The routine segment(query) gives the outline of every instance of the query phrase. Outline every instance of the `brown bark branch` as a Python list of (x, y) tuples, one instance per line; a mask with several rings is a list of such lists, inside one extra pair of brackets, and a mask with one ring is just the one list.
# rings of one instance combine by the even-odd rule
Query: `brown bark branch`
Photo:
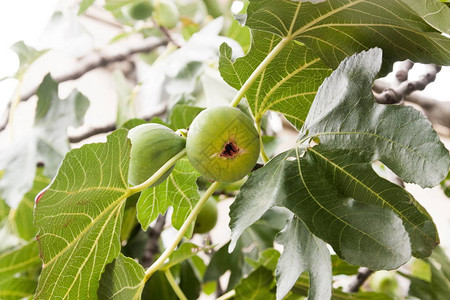
[(398, 81), (405, 79), (405, 80), (400, 82), (398, 85), (385, 89), (380, 93), (375, 93), (375, 98), (378, 103), (385, 104), (394, 104), (399, 103), (406, 97), (415, 91), (424, 90), (427, 85), (435, 80), (436, 74), (440, 71), (441, 67), (431, 64), (429, 64), (425, 73), (423, 74), (415, 81), (407, 80), (407, 72), (403, 70), (396, 73), (396, 77)]
[[(66, 81), (78, 79), (88, 72), (97, 68), (105, 67), (113, 63), (126, 60), (133, 55), (139, 53), (144, 53), (149, 52), (159, 47), (167, 44), (167, 40), (146, 39), (142, 41), (137, 45), (133, 45), (119, 53), (109, 55), (101, 53), (95, 52), (92, 53), (83, 58), (80, 62), (80, 67), (64, 74), (51, 76), (58, 84)], [(22, 101), (26, 101), (37, 92), (38, 86), (37, 86), (21, 96)]]
[(360, 268), (359, 272), (358, 273), (354, 279), (349, 285), (346, 290), (346, 292), (358, 292), (360, 288), (370, 276), (370, 275), (374, 273), (375, 272), (366, 268)]
[[(69, 142), (72, 143), (77, 143), (89, 138), (98, 134), (111, 132), (117, 129), (116, 123), (112, 123), (104, 126), (89, 129), (89, 130), (79, 135), (75, 136), (70, 136), (69, 138)], [(153, 117), (160, 116), (164, 115), (167, 110), (166, 106), (163, 109), (151, 115), (141, 118), (147, 121), (151, 120)]]
[(166, 216), (164, 215), (159, 215), (156, 221), (154, 226), (148, 231), (148, 234), (149, 240), (146, 246), (145, 252), (141, 262), (144, 268), (148, 268), (152, 263), (154, 259), (154, 257), (159, 251), (159, 246), (158, 241), (162, 231), (165, 225)]

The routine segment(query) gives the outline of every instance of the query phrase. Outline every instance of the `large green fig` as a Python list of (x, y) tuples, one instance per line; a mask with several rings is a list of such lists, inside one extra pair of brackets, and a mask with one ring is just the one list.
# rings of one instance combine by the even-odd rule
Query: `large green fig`
[(260, 145), (258, 134), (252, 120), (237, 108), (224, 106), (203, 110), (194, 120), (189, 128), (186, 147), (187, 152), (187, 156), (192, 165), (203, 175), (209, 179), (220, 182), (234, 182), (246, 176), (252, 169), (256, 163), (259, 155)]
[(210, 197), (200, 211), (196, 219), (194, 227), (194, 233), (204, 233), (208, 232), (215, 227), (218, 217), (218, 213), (217, 204), (214, 198)]
[[(141, 184), (149, 178), (158, 170), (170, 159), (185, 148), (186, 139), (179, 135), (169, 128), (163, 125), (152, 123), (148, 123), (137, 126), (129, 131), (128, 136), (132, 144), (130, 156), (129, 173), (129, 180), (130, 184), (135, 185)], [(163, 182), (169, 175), (173, 168), (172, 167), (151, 186), (154, 186)]]

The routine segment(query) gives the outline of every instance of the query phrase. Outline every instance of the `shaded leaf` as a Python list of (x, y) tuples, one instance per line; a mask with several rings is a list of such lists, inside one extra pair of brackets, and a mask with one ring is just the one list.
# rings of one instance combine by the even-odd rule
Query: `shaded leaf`
[(142, 299), (154, 299), (175, 300), (179, 300), (170, 284), (167, 280), (163, 272), (157, 270), (152, 276), (147, 283), (145, 287), (142, 295)]
[(27, 297), (32, 297), (36, 289), (37, 283), (35, 280), (26, 278), (0, 278), (0, 299), (5, 300), (16, 300), (23, 299)]
[(274, 282), (274, 277), (271, 271), (263, 267), (260, 267), (254, 271), (246, 278), (242, 279), (240, 283), (235, 287), (236, 294), (235, 299), (238, 300), (265, 299), (269, 300), (271, 299), (275, 299), (275, 295), (271, 292)]
[(194, 264), (191, 263), (190, 260), (186, 260), (180, 263), (180, 287), (183, 292), (187, 298), (192, 300), (199, 299), (200, 294), (201, 290), (201, 278), (196, 272), (194, 268)]
[[(338, 289), (333, 289), (332, 292), (331, 300), (394, 300), (387, 295), (383, 293), (369, 292), (346, 293)], [(309, 277), (302, 275), (296, 283), (292, 289), (293, 293), (301, 295), (306, 296), (308, 295), (309, 283)]]
[[(304, 46), (290, 41), (261, 74), (245, 95), (253, 115), (260, 120), (266, 111), (271, 110), (282, 112), (299, 130), (303, 124), (310, 106), (321, 83), (332, 71), (313, 52)], [(255, 70), (281, 40), (278, 36), (268, 33), (252, 31), (252, 45), (248, 54), (234, 62), (231, 59), (231, 48), (225, 44), (221, 45), (219, 67), (222, 76), (226, 82), (236, 89), (240, 89)]]
[(98, 283), (106, 265), (116, 258), (120, 250), (120, 232), (125, 201), (129, 195), (128, 188), (128, 169), (130, 146), (126, 130), (117, 130), (108, 136), (106, 143), (89, 144), (68, 153), (51, 185), (37, 197), (35, 213), (35, 223), (39, 229), (38, 240), (43, 267), (35, 300), (62, 297), (81, 299), (96, 298)]
[(39, 258), (39, 252), (37, 242), (33, 241), (28, 244), (22, 247), (14, 249), (4, 253), (0, 254), (0, 278), (12, 277), (11, 275), (25, 271), (38, 266), (42, 263)]
[(181, 103), (182, 104), (176, 104), (172, 109), (170, 113), (169, 120), (170, 120), (171, 128), (175, 130), (180, 129), (184, 129), (188, 128), (194, 119), (204, 108), (203, 108)]
[(139, 288), (145, 274), (143, 267), (131, 258), (125, 256), (120, 254), (114, 261), (107, 265), (104, 272), (101, 277), (98, 292), (98, 299), (122, 299), (124, 300), (135, 299), (140, 296), (141, 291)]
[(285, 228), (277, 238), (277, 242), (283, 245), (284, 249), (277, 266), (277, 299), (283, 299), (292, 288), (302, 273), (306, 271), (309, 273), (310, 283), (311, 283), (308, 295), (309, 299), (328, 299), (331, 297), (332, 283), (332, 274), (330, 254), (325, 243), (310, 232), (307, 227), (299, 218), (292, 216)]
[(246, 257), (246, 261), (252, 268), (256, 269), (261, 266), (265, 267), (265, 268), (270, 270), (273, 272), (275, 271), (278, 261), (280, 257), (280, 253), (276, 250), (272, 248), (269, 248), (260, 253), (257, 261)]
[(354, 275), (358, 274), (359, 266), (351, 265), (346, 262), (342, 260), (336, 255), (332, 255), (331, 257), (332, 269), (333, 276), (336, 275)]
[(378, 0), (374, 1), (354, 0), (344, 0), (336, 2), (327, 1), (315, 4), (288, 0), (252, 0), (247, 10), (248, 14), (246, 25), (255, 30), (267, 31), (289, 39), (294, 39), (304, 44), (311, 49), (328, 65), (333, 68), (337, 67), (342, 59), (353, 54), (376, 46), (382, 48), (386, 54), (384, 58), (385, 67), (392, 65), (395, 61), (409, 59), (419, 62), (434, 63), (440, 65), (450, 65), (450, 39), (443, 36), (437, 31), (422, 20), (423, 19), (401, 0)]
[[(200, 175), (192, 166), (187, 159), (183, 159), (178, 162), (168, 178), (161, 184), (151, 188), (142, 191), (137, 206), (137, 215), (138, 219), (141, 224), (143, 229), (146, 230), (152, 221), (156, 219), (159, 214), (164, 214), (169, 207), (173, 205), (172, 224), (178, 230), (183, 224), (193, 208), (199, 200), (199, 197), (197, 189), (196, 180)], [(186, 236), (192, 235), (193, 225), (186, 234)]]

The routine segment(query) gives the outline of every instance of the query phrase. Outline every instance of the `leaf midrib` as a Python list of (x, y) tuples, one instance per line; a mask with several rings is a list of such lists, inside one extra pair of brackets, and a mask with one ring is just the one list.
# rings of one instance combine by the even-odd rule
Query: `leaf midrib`
[(424, 232), (408, 219), (405, 215), (400, 212), (393, 206), (387, 201), (377, 193), (369, 187), (355, 177), (344, 169), (318, 152), (313, 149), (314, 148), (309, 148), (308, 150), (314, 153), (318, 156), (325, 160), (328, 163), (345, 174), (358, 184), (365, 188), (368, 191), (388, 206), (399, 216), (408, 223), (415, 229), (425, 236), (428, 237), (432, 240), (434, 240), (434, 238)]

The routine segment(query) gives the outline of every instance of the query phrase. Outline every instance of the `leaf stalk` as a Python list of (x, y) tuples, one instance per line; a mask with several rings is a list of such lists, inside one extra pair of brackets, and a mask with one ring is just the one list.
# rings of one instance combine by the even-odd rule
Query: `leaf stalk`
[(171, 269), (166, 269), (164, 272), (167, 279), (172, 288), (180, 300), (188, 300), (179, 286), (175, 280), (170, 270)]
[(251, 75), (242, 86), (229, 105), (236, 108), (240, 101), (256, 80), (266, 68), (270, 63), (281, 51), (291, 40), (290, 38), (283, 38), (259, 65), (253, 72)]
[(142, 290), (146, 282), (155, 272), (161, 268), (165, 261), (172, 253), (175, 249), (184, 236), (186, 232), (189, 228), (192, 222), (194, 222), (197, 216), (201, 209), (210, 197), (216, 190), (220, 186), (220, 182), (214, 182), (207, 190), (200, 199), (183, 224), (172, 242), (169, 246), (155, 262), (146, 270), (145, 275), (141, 283), (141, 290)]

